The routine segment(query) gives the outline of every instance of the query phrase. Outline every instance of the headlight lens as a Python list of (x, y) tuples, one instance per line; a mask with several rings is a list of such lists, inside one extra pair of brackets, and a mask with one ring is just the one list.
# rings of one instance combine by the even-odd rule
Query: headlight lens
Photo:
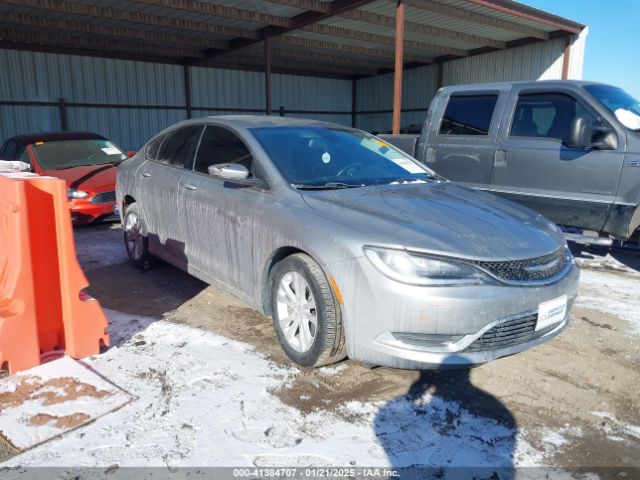
[(408, 251), (377, 247), (365, 246), (364, 252), (373, 265), (382, 273), (390, 278), (403, 283), (415, 285), (432, 286), (477, 285), (492, 282), (491, 278), (475, 267), (461, 262), (449, 261), (435, 258)]
[(67, 193), (68, 191), (68, 199), (80, 199), (84, 198), (88, 196), (88, 193), (84, 191), (71, 188), (68, 188)]

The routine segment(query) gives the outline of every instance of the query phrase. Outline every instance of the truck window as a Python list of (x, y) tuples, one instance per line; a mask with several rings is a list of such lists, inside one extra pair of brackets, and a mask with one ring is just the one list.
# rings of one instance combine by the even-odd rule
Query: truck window
[(595, 118), (593, 114), (574, 98), (568, 95), (560, 93), (538, 93), (534, 94), (524, 94), (519, 96), (511, 126), (510, 135), (515, 136), (549, 138), (563, 140), (567, 138), (571, 122), (578, 115), (590, 116), (596, 126), (601, 124), (600, 120)]
[(452, 95), (449, 100), (443, 118), (438, 134), (453, 135), (488, 135), (489, 129), (497, 101), (499, 95), (491, 94), (484, 95)]

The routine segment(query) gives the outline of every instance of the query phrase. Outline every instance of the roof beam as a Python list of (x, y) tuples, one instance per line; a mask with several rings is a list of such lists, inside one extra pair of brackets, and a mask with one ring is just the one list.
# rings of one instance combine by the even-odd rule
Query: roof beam
[[(374, 58), (364, 58), (361, 56), (353, 56), (329, 53), (322, 53), (314, 54), (311, 58), (307, 51), (296, 48), (291, 49), (285, 45), (281, 45), (277, 47), (272, 47), (273, 59), (297, 60), (296, 61), (313, 63), (316, 59), (320, 62), (330, 64), (341, 65), (345, 67), (352, 66), (376, 71), (382, 69), (393, 67), (393, 60), (389, 60)], [(257, 44), (242, 51), (258, 55), (262, 49)]]
[(330, 2), (324, 2), (317, 0), (264, 0), (270, 3), (304, 9), (305, 10), (325, 13), (329, 13), (330, 9)]
[[(505, 49), (505, 43), (494, 39), (441, 28), (409, 21), (405, 20), (405, 30), (411, 32), (429, 36), (484, 46), (488, 46), (499, 49)], [(363, 22), (395, 29), (395, 18), (362, 10), (351, 10), (340, 15), (341, 17)]]
[(526, 26), (515, 22), (509, 21), (460, 8), (444, 4), (431, 0), (407, 0), (407, 5), (417, 9), (478, 24), (500, 29), (519, 33), (536, 38), (545, 40), (549, 38), (548, 33), (542, 30)]
[[(359, 41), (385, 45), (395, 46), (395, 38), (388, 36), (356, 30), (346, 29), (329, 25), (317, 23), (303, 28), (302, 30), (305, 31), (336, 37), (346, 38)], [(404, 47), (408, 49), (433, 52), (439, 55), (451, 55), (459, 57), (463, 57), (468, 54), (465, 50), (420, 42), (405, 40)]]
[[(267, 37), (274, 37), (298, 29), (344, 12), (372, 2), (373, 0), (334, 0), (329, 3), (328, 11), (322, 12), (309, 10), (292, 17), (288, 27), (273, 25), (265, 27), (258, 31), (258, 40), (250, 40), (238, 38), (231, 41), (231, 47), (226, 51), (231, 51), (246, 47), (259, 41)], [(205, 57), (212, 58), (227, 53), (215, 49), (205, 52)]]
[[(302, 47), (319, 50), (340, 52), (360, 56), (368, 56), (392, 60), (393, 56), (393, 51), (389, 51), (377, 49), (373, 49), (355, 46), (342, 43), (337, 43), (317, 40), (313, 40), (302, 37), (296, 37), (287, 35), (274, 39), (274, 43)], [(404, 55), (407, 62), (416, 62), (428, 64), (435, 62), (433, 58), (420, 55)]]
[(213, 3), (207, 3), (199, 1), (185, 0), (135, 0), (139, 3), (172, 9), (191, 12), (209, 16), (215, 16), (225, 18), (252, 22), (283, 27), (289, 27), (291, 23), (291, 18), (262, 13), (257, 11), (235, 8)]
[[(445, 29), (442, 28), (420, 25), (425, 27), (416, 32), (415, 27), (412, 31), (419, 33), (423, 33), (430, 36), (462, 41), (462, 42), (491, 47), (498, 49), (505, 49), (505, 43), (500, 41), (488, 38)], [(317, 0), (265, 0), (271, 3), (289, 6), (319, 12), (327, 12), (329, 7), (330, 3)], [(355, 12), (349, 12), (337, 15), (342, 17), (361, 20), (370, 23), (387, 26), (395, 28), (395, 21), (392, 17), (375, 18), (376, 16), (371, 17), (367, 15), (369, 12), (359, 10)], [(426, 0), (408, 0), (406, 4), (415, 8), (421, 8), (426, 4), (434, 3)], [(412, 25), (417, 28), (415, 23), (405, 21), (405, 24)], [(365, 17), (372, 21), (362, 20)], [(391, 22), (385, 20), (391, 18)], [(360, 18), (354, 18), (355, 15)]]
[[(377, 69), (369, 69), (351, 65), (349, 68), (343, 69), (339, 68), (334, 65), (309, 61), (297, 61), (286, 58), (280, 59), (274, 57), (272, 60), (272, 73), (315, 76), (327, 76), (337, 78), (350, 78), (354, 75), (376, 75)], [(262, 54), (248, 54), (244, 51), (228, 58), (215, 59), (215, 63), (202, 63), (203, 66), (218, 68), (232, 68), (242, 70), (248, 70), (260, 72), (264, 72), (264, 59)]]
[[(192, 37), (133, 28), (93, 23), (61, 20), (49, 17), (23, 15), (10, 13), (6, 13), (2, 18), (0, 25), (9, 28), (18, 25), (37, 29), (42, 32), (42, 29), (53, 30), (54, 32), (65, 33), (72, 32), (92, 35), (96, 37), (120, 39), (127, 38), (163, 45), (170, 45), (203, 48), (212, 46), (212, 41), (204, 37)], [(213, 42), (217, 48), (226, 48), (226, 42)]]
[(149, 56), (155, 58), (161, 57), (177, 59), (187, 57), (198, 57), (199, 53), (198, 49), (191, 49), (183, 47), (162, 47), (152, 46), (139, 42), (91, 37), (81, 34), (69, 34), (45, 32), (26, 28), (14, 29), (0, 27), (0, 38), (4, 41), (10, 40), (16, 42), (51, 47), (54, 51), (56, 47), (68, 48), (72, 49), (76, 48), (80, 51), (85, 51), (89, 49), (122, 54), (128, 54), (139, 56)]
[(472, 3), (523, 18), (527, 20), (543, 23), (552, 27), (574, 34), (580, 33), (584, 26), (576, 22), (549, 13), (521, 3), (516, 3), (512, 1), (496, 0), (467, 0)]
[(156, 27), (170, 28), (203, 33), (225, 35), (250, 39), (257, 39), (257, 33), (251, 30), (188, 20), (116, 9), (102, 6), (71, 2), (60, 0), (0, 0), (0, 4), (22, 7), (28, 7), (50, 12), (69, 14), (110, 20), (120, 22), (128, 22), (132, 24)]

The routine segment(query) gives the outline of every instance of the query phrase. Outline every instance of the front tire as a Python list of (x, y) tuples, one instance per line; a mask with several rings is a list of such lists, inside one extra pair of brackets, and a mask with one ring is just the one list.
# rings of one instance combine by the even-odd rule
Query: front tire
[(143, 270), (149, 269), (151, 258), (148, 246), (148, 233), (138, 205), (134, 203), (127, 206), (125, 212), (123, 226), (125, 249), (130, 262), (134, 267)]
[(287, 356), (296, 363), (305, 367), (318, 367), (340, 361), (346, 357), (346, 348), (341, 307), (332, 288), (320, 266), (305, 254), (295, 254), (286, 258), (275, 266), (271, 279), (271, 303), (274, 328), (278, 339)]

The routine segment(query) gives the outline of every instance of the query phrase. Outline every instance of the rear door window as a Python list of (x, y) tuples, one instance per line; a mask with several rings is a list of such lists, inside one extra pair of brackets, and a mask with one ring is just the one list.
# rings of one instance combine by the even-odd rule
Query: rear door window
[(167, 134), (165, 139), (161, 143), (157, 158), (159, 162), (178, 167), (191, 167), (196, 149), (202, 129), (202, 125), (189, 125), (178, 129)]
[(489, 130), (498, 98), (498, 94), (483, 94), (481, 95), (452, 95), (449, 100), (443, 118), (438, 134), (451, 135), (488, 135)]

